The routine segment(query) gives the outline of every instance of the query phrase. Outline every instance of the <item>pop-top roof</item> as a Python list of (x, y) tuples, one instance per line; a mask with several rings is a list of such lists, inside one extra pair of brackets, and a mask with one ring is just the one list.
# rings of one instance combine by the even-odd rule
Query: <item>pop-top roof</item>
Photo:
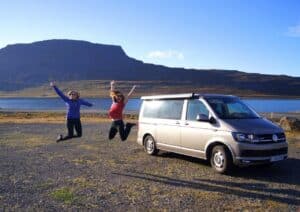
[(146, 96), (142, 96), (141, 99), (144, 100), (164, 99), (193, 99), (202, 97), (206, 98), (205, 97), (209, 98), (210, 97), (236, 97), (231, 95), (213, 94), (206, 94), (188, 93), (184, 93), (182, 94), (174, 94), (162, 95)]

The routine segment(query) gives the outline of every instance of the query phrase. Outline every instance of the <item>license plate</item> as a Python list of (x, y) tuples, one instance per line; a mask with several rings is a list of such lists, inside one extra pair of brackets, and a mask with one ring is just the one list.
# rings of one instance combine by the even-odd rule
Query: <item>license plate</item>
[(270, 160), (272, 162), (279, 161), (284, 159), (284, 156), (282, 155), (278, 155), (280, 156), (272, 156)]

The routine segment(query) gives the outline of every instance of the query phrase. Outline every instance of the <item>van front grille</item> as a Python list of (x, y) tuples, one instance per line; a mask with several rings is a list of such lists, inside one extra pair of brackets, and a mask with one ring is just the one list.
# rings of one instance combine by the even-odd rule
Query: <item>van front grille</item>
[(266, 157), (278, 155), (287, 154), (288, 152), (288, 148), (279, 148), (281, 149), (264, 150), (243, 150), (241, 153), (241, 157)]
[(276, 134), (278, 138), (278, 140), (276, 141), (273, 140), (273, 134), (257, 134), (256, 137), (257, 138), (259, 142), (255, 143), (257, 144), (261, 144), (278, 143), (285, 142), (286, 140), (285, 134), (283, 133), (276, 133)]

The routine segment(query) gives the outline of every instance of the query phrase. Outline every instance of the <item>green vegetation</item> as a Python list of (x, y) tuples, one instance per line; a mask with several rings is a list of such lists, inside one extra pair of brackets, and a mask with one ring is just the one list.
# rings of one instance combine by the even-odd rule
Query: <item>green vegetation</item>
[(64, 202), (65, 204), (69, 204), (73, 203), (74, 199), (75, 201), (75, 196), (73, 192), (70, 188), (64, 187), (59, 189), (58, 189), (52, 192), (51, 193), (50, 195), (56, 200)]

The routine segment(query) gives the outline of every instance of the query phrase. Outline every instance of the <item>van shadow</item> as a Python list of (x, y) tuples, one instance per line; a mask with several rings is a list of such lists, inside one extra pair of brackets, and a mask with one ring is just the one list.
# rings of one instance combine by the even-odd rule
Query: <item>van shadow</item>
[(263, 200), (272, 200), (276, 202), (295, 205), (300, 206), (300, 199), (297, 198), (300, 194), (299, 190), (289, 189), (276, 189), (268, 188), (268, 183), (242, 183), (223, 181), (207, 179), (195, 179), (191, 181), (173, 178), (165, 176), (155, 174), (139, 172), (131, 171), (127, 171), (126, 173), (116, 172), (111, 173), (115, 175), (133, 178), (163, 184), (168, 186), (172, 186), (184, 188), (196, 189), (200, 191), (211, 192), (218, 192), (222, 194), (234, 195), (245, 198), (253, 198)]
[[(261, 181), (279, 183), (283, 183), (293, 185), (300, 185), (300, 159), (294, 158), (288, 158), (287, 160), (281, 161), (276, 163), (269, 167), (258, 166), (240, 167), (236, 167), (228, 174), (232, 177), (236, 177), (248, 179), (252, 179)], [(174, 153), (163, 152), (158, 155), (158, 157), (173, 158), (183, 160), (194, 163), (210, 166), (209, 162), (205, 160), (187, 156)]]

